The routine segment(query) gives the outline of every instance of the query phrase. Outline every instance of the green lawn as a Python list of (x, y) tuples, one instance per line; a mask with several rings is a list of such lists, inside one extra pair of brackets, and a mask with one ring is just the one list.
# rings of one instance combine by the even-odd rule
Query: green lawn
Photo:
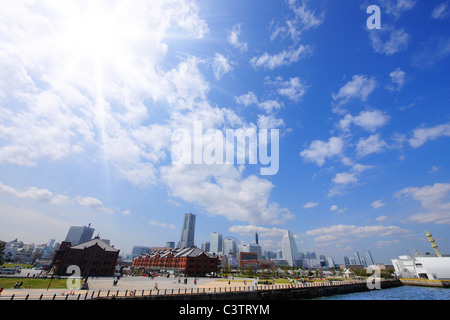
[(0, 278), (0, 287), (4, 286), (4, 289), (13, 289), (16, 282), (20, 282), (23, 281), (21, 288), (25, 288), (25, 286), (31, 286), (31, 289), (46, 289), (51, 281), (50, 289), (54, 289), (67, 288), (67, 279), (56, 279), (50, 280), (52, 279), (34, 278), (12, 278), (6, 277), (4, 278)]

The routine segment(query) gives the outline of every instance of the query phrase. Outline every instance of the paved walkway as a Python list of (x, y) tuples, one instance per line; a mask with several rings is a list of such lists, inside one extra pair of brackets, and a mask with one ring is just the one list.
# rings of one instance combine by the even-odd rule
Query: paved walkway
[(4, 289), (0, 296), (0, 300), (10, 299), (14, 294), (14, 299), (28, 299), (32, 300), (41, 299), (88, 299), (93, 297), (117, 294), (121, 296), (135, 292), (136, 295), (161, 294), (165, 292), (169, 293), (205, 291), (212, 291), (216, 288), (227, 288), (228, 290), (247, 287), (254, 285), (254, 279), (228, 279), (183, 277), (177, 278), (171, 277), (154, 277), (153, 279), (148, 277), (138, 277), (124, 276), (114, 285), (114, 277), (98, 278), (89, 278), (87, 282), (90, 289), (86, 290), (56, 289), (34, 289), (30, 288), (12, 289)]

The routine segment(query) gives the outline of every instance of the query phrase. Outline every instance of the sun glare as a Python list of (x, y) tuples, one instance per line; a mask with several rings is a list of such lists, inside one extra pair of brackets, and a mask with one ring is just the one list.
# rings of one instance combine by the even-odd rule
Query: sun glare
[(120, 27), (118, 19), (114, 15), (114, 11), (108, 10), (92, 3), (86, 8), (82, 8), (66, 21), (66, 28), (63, 35), (72, 55), (84, 58), (88, 58), (98, 60), (105, 57), (111, 56), (115, 52), (120, 42), (120, 34), (118, 28)]

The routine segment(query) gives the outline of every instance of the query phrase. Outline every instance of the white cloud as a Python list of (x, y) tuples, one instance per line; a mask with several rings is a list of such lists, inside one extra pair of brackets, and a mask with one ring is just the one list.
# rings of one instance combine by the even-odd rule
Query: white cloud
[(336, 137), (331, 137), (328, 142), (325, 142), (320, 140), (316, 140), (311, 143), (308, 149), (304, 150), (300, 154), (306, 161), (316, 162), (317, 165), (322, 166), (327, 158), (330, 158), (341, 155), (343, 151), (344, 145), (342, 138)]
[(406, 73), (399, 68), (396, 69), (396, 70), (390, 73), (391, 80), (392, 82), (395, 86), (389, 85), (387, 88), (392, 91), (400, 91), (402, 88), (405, 82), (405, 79)]
[(296, 49), (292, 48), (281, 52), (277, 54), (271, 55), (266, 52), (262, 56), (256, 57), (251, 58), (250, 63), (254, 68), (260, 67), (264, 67), (271, 70), (283, 66), (288, 66), (308, 56), (313, 52), (310, 46), (301, 45)]
[(380, 216), (375, 219), (375, 220), (379, 222), (384, 221), (385, 221), (389, 218), (386, 216)]
[(234, 25), (231, 31), (228, 36), (228, 42), (236, 48), (240, 50), (241, 51), (247, 51), (248, 49), (248, 44), (244, 42), (240, 42), (238, 38), (239, 38), (241, 31), (241, 24), (237, 24), (235, 25)]
[(445, 38), (441, 36), (430, 36), (429, 40), (423, 43), (418, 46), (419, 48), (412, 58), (412, 65), (421, 68), (426, 68), (434, 65), (443, 60), (447, 59), (450, 54), (450, 37)]
[(373, 49), (378, 53), (384, 54), (390, 56), (407, 48), (410, 36), (404, 29), (399, 29), (397, 30), (387, 26), (379, 30), (370, 30), (369, 36)]
[(286, 231), (285, 229), (271, 228), (256, 226), (252, 225), (249, 225), (245, 226), (233, 226), (228, 229), (228, 231), (239, 234), (241, 236), (249, 236), (253, 237), (257, 232), (260, 237), (269, 238), (279, 238), (281, 239)]
[(358, 126), (369, 132), (373, 132), (382, 127), (388, 122), (389, 116), (379, 110), (373, 110), (371, 111), (361, 111), (358, 115), (354, 116), (347, 114), (344, 118), (339, 121), (339, 127), (345, 131), (349, 130), (350, 125), (353, 124)]
[(347, 82), (339, 91), (337, 94), (333, 94), (333, 99), (341, 104), (341, 105), (346, 103), (353, 99), (359, 99), (365, 102), (369, 96), (374, 90), (376, 87), (376, 80), (372, 77), (370, 78), (364, 75), (354, 75), (351, 81)]
[(370, 206), (376, 209), (382, 207), (386, 205), (386, 203), (384, 203), (384, 202), (380, 200), (377, 200), (373, 202)]
[(350, 170), (346, 172), (337, 173), (332, 180), (335, 185), (330, 189), (328, 196), (333, 196), (339, 194), (341, 194), (344, 189), (357, 184), (360, 176), (363, 172), (372, 168), (373, 166), (358, 164), (349, 164), (352, 166)]
[(303, 83), (301, 79), (297, 77), (290, 78), (289, 80), (285, 81), (280, 77), (278, 77), (274, 80), (266, 80), (266, 83), (271, 84), (277, 87), (277, 91), (280, 95), (285, 96), (292, 101), (297, 102), (306, 94), (307, 85)]
[(432, 173), (436, 172), (440, 170), (440, 168), (436, 166), (433, 166), (428, 172), (428, 173)]
[(333, 212), (342, 213), (346, 211), (347, 209), (346, 207), (342, 208), (340, 208), (336, 205), (332, 205), (330, 208), (330, 211)]
[(277, 203), (269, 201), (270, 194), (274, 186), (271, 182), (253, 175), (247, 177), (243, 177), (243, 173), (232, 165), (212, 165), (206, 166), (184, 165), (174, 165), (161, 168), (161, 173), (163, 181), (170, 187), (172, 195), (190, 203), (195, 203), (205, 210), (208, 215), (222, 216), (231, 221), (247, 221), (252, 224), (275, 224), (283, 222), (292, 217), (290, 212), (286, 209), (280, 207)]
[(335, 178), (333, 178), (333, 182), (337, 184), (344, 185), (355, 183), (358, 181), (358, 180), (355, 173), (345, 172), (341, 173), (336, 174)]
[(404, 12), (410, 10), (414, 8), (417, 2), (417, 0), (381, 0), (381, 3), (384, 8), (385, 6), (386, 13), (387, 13), (396, 17), (398, 17)]
[(257, 124), (259, 129), (278, 129), (284, 126), (285, 124), (283, 120), (281, 119), (276, 118), (272, 115), (258, 115), (258, 117)]
[(321, 245), (337, 245), (360, 240), (364, 238), (385, 237), (405, 237), (411, 235), (411, 231), (395, 226), (378, 226), (380, 225), (368, 226), (342, 225), (335, 225), (333, 226), (320, 228), (308, 231), (306, 234), (314, 237), (314, 242)]
[(317, 206), (319, 204), (316, 202), (310, 202), (306, 203), (303, 207), (305, 209), (309, 209)]
[(279, 36), (285, 36), (289, 35), (293, 41), (297, 41), (303, 32), (317, 27), (323, 23), (325, 14), (324, 12), (318, 15), (316, 14), (315, 10), (312, 10), (307, 7), (307, 1), (288, 0), (288, 4), (295, 16), (291, 19), (286, 19), (285, 24), (281, 26), (277, 26), (271, 35), (271, 40), (275, 39)]
[(393, 196), (397, 198), (408, 198), (410, 197), (415, 200), (421, 202), (421, 205), (425, 212), (415, 214), (410, 216), (409, 219), (416, 222), (421, 223), (450, 224), (450, 183), (436, 183), (433, 185), (429, 185), (422, 187), (409, 187), (399, 191)]
[(84, 197), (78, 196), (74, 198), (79, 204), (83, 206), (88, 207), (95, 210), (104, 212), (109, 213), (113, 213), (113, 210), (104, 207), (103, 203), (99, 200), (95, 198), (91, 197)]
[(282, 104), (279, 102), (275, 100), (268, 100), (258, 103), (258, 106), (262, 109), (266, 111), (266, 113), (270, 114), (275, 112), (282, 108)]
[(283, 104), (276, 100), (268, 100), (262, 101), (260, 102), (257, 97), (254, 93), (250, 91), (248, 93), (235, 98), (236, 102), (245, 106), (256, 105), (261, 109), (265, 111), (268, 114), (273, 114), (275, 113), (283, 107)]
[(431, 16), (435, 19), (440, 20), (438, 19), (443, 19), (450, 16), (450, 1), (445, 1), (435, 7), (432, 12)]
[(231, 71), (232, 70), (232, 66), (229, 62), (227, 58), (222, 55), (223, 54), (216, 53), (214, 58), (213, 61), (213, 71), (216, 79), (218, 80), (225, 74)]
[(167, 228), (172, 229), (176, 229), (176, 226), (173, 224), (168, 224), (163, 222), (159, 222), (155, 220), (150, 220), (149, 223), (149, 225), (159, 227)]
[(235, 98), (237, 103), (247, 106), (254, 104), (258, 104), (258, 99), (256, 95), (252, 92), (248, 92), (248, 93)]
[(411, 147), (416, 148), (420, 147), (428, 141), (436, 139), (440, 137), (450, 137), (450, 123), (439, 125), (429, 128), (418, 128), (413, 131), (413, 136), (409, 139), (409, 143)]
[(20, 191), (10, 186), (5, 185), (0, 182), (0, 193), (6, 194), (20, 199), (29, 199), (33, 200), (46, 202), (55, 205), (71, 205), (77, 203), (82, 206), (90, 208), (97, 211), (108, 213), (113, 213), (113, 210), (105, 207), (103, 203), (98, 199), (91, 197), (76, 196), (72, 198), (68, 196), (59, 194), (55, 194), (47, 189), (41, 189), (34, 187), (29, 187), (24, 191)]
[(384, 151), (387, 146), (387, 143), (383, 140), (380, 139), (380, 134), (374, 134), (367, 138), (361, 138), (358, 142), (356, 150), (357, 150), (357, 156), (360, 158), (368, 155), (374, 153), (379, 153)]

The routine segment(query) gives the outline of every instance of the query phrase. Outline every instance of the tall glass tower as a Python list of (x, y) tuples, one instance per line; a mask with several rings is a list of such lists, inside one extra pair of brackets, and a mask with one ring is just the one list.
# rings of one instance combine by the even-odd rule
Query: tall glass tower
[(287, 261), (290, 266), (298, 266), (299, 260), (299, 256), (295, 240), (293, 235), (291, 231), (286, 231), (282, 239), (282, 251), (283, 259)]
[(217, 254), (223, 251), (223, 238), (222, 234), (219, 234), (215, 232), (212, 232), (210, 235), (210, 252), (213, 253)]
[(367, 260), (368, 265), (375, 265), (375, 264), (370, 251), (369, 250), (365, 250), (366, 258), (366, 262)]
[(65, 241), (71, 242), (71, 245), (74, 246), (78, 244), (86, 242), (92, 239), (93, 234), (95, 230), (95, 229), (90, 227), (90, 223), (87, 227), (85, 226), (71, 226), (66, 236)]
[(182, 231), (180, 241), (180, 245), (179, 243), (180, 248), (192, 247), (193, 245), (194, 247), (195, 226), (196, 216), (197, 215), (190, 213), (184, 215), (184, 218)]
[(355, 259), (355, 263), (358, 265), (362, 265), (362, 260), (361, 262), (360, 256), (358, 252), (359, 251), (354, 251), (353, 254)]

